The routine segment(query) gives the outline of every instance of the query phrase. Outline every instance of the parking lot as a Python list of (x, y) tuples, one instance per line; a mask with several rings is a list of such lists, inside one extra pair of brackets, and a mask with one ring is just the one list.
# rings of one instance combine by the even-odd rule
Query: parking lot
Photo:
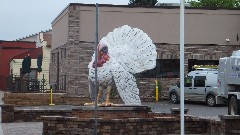
[[(219, 119), (218, 116), (221, 115), (227, 115), (228, 112), (227, 107), (222, 105), (223, 106), (208, 107), (206, 104), (197, 102), (186, 102), (185, 104), (185, 108), (189, 109), (188, 114), (189, 115), (201, 117), (208, 118)], [(144, 102), (141, 104), (146, 105), (147, 105), (151, 107), (153, 112), (170, 113), (171, 113), (170, 109), (173, 108), (180, 108), (180, 104), (175, 104), (171, 103), (168, 101), (163, 101), (159, 102)]]

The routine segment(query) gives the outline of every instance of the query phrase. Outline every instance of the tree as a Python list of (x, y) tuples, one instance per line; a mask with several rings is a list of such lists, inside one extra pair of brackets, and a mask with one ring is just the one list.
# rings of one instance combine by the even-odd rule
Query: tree
[(31, 57), (29, 56), (25, 56), (22, 62), (22, 73), (23, 75), (27, 73), (30, 73), (31, 71)]
[(26, 64), (24, 65), (26, 65), (25, 69), (26, 73), (30, 73), (31, 71), (31, 58), (29, 53), (28, 55), (25, 59)]
[(40, 54), (37, 59), (37, 70), (38, 72), (42, 72), (42, 68), (41, 65), (42, 67), (42, 62), (43, 58), (41, 54)]
[(189, 3), (190, 3), (192, 7), (200, 7), (215, 8), (239, 8), (240, 6), (240, 0), (190, 0)]
[(26, 56), (25, 56), (22, 62), (22, 73), (23, 75), (26, 74), (27, 66), (26, 60)]
[(153, 6), (159, 1), (157, 0), (129, 0), (129, 1), (128, 5), (132, 5), (145, 6)]

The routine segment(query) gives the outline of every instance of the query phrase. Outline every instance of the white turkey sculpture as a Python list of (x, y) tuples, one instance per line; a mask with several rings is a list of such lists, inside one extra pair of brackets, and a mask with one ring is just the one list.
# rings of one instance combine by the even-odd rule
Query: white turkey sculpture
[[(139, 95), (139, 90), (137, 87), (136, 80), (133, 74), (139, 73), (148, 70), (153, 69), (156, 65), (156, 56), (157, 58), (156, 48), (149, 36), (141, 30), (137, 28), (132, 28), (128, 25), (124, 25), (123, 27), (116, 28), (105, 37), (101, 39), (98, 45), (97, 77), (99, 88), (97, 98), (98, 105), (103, 94), (105, 90), (106, 96), (106, 101), (99, 105), (108, 106), (112, 105), (109, 100), (110, 96), (110, 92), (113, 84), (115, 82), (117, 90), (121, 98), (126, 105), (141, 105), (141, 101)], [(89, 70), (89, 78), (91, 86), (95, 83), (95, 54), (93, 54), (92, 59), (88, 66)], [(94, 99), (94, 88), (95, 87), (90, 87), (90, 92), (93, 102), (91, 103), (85, 103), (85, 105), (91, 105), (95, 104)]]

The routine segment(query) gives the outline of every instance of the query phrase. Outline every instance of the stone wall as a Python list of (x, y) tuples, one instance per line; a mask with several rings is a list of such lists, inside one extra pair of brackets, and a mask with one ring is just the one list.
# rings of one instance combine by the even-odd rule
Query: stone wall
[[(68, 43), (64, 44), (63, 46), (52, 51), (56, 56), (58, 51), (60, 56), (62, 48), (66, 48), (66, 58), (59, 58), (59, 75), (66, 75), (66, 83), (67, 93), (71, 95), (88, 96), (89, 94), (88, 90), (89, 86), (88, 81), (88, 64), (91, 60), (94, 48), (95, 43), (79, 41), (79, 25), (77, 19), (79, 19), (78, 13), (79, 11), (74, 10), (69, 12), (69, 38)], [(200, 44), (185, 44), (185, 74), (187, 74), (188, 68), (188, 59), (207, 60), (219, 60), (219, 58), (229, 56), (231, 55), (232, 51), (239, 49), (239, 45), (222, 45), (208, 44), (204, 45)], [(180, 55), (179, 53), (180, 49), (179, 44), (156, 44), (158, 55), (157, 59), (179, 59)], [(138, 81), (141, 96), (155, 96), (155, 78), (139, 78)], [(173, 78), (157, 78), (162, 85), (162, 96), (166, 97), (169, 86), (176, 83), (179, 79)], [(51, 77), (51, 82), (57, 82), (56, 64), (57, 62), (51, 63), (50, 70)], [(58, 82), (62, 82), (61, 77), (60, 77)]]
[[(93, 118), (95, 115), (95, 106), (76, 106), (68, 105), (46, 106), (36, 106), (20, 107), (16, 107), (13, 105), (2, 105), (2, 121), (3, 123), (10, 122), (37, 122), (41, 121), (41, 116), (53, 116), (57, 115), (66, 116), (73, 116), (81, 118)], [(116, 106), (107, 106), (109, 107), (102, 106), (98, 106), (97, 116), (98, 118), (107, 119), (113, 119), (140, 118), (145, 118), (149, 117), (148, 112), (150, 112), (151, 108), (147, 106), (134, 106), (118, 105)]]
[[(186, 46), (185, 44), (185, 75), (187, 74), (188, 68), (188, 59), (207, 60), (218, 60), (223, 57), (229, 57), (232, 53), (235, 50), (239, 50), (240, 46), (238, 45), (205, 45), (195, 44), (197, 45), (190, 44), (192, 45), (187, 44)], [(180, 49), (178, 44), (156, 44), (158, 55), (158, 59), (178, 59), (180, 58), (179, 49)], [(143, 96), (155, 96), (155, 80), (156, 78), (138, 78), (138, 86), (140, 90), (140, 95)], [(178, 80), (179, 82), (179, 78), (158, 78), (157, 77), (158, 81), (162, 85), (161, 96), (163, 98), (167, 97), (168, 88), (172, 85), (175, 85)]]
[[(97, 116), (98, 120), (97, 121), (98, 124), (97, 129), (98, 134), (139, 134), (180, 134), (180, 116), (176, 114), (172, 114), (156, 113), (150, 112), (149, 107), (145, 106), (114, 106), (112, 107), (98, 107)], [(20, 107), (17, 108), (12, 105), (2, 105), (2, 122), (36, 122), (43, 121), (43, 135), (54, 134), (72, 134), (70, 135), (79, 134), (92, 134), (94, 129), (94, 106), (61, 106), (60, 109), (56, 106), (49, 107), (45, 106), (35, 108), (35, 107), (22, 108)], [(200, 118), (189, 116), (185, 116), (185, 134), (203, 134), (210, 135), (221, 134), (223, 131), (227, 133), (234, 133), (238, 132), (238, 126), (230, 126), (239, 122), (238, 120), (230, 119), (231, 120), (218, 121)], [(222, 129), (229, 126), (231, 130), (227, 129)]]
[[(45, 105), (49, 105), (50, 101), (50, 93), (11, 93), (5, 92), (4, 95), (3, 100), (4, 104), (11, 104), (15, 106), (32, 106)], [(65, 104), (66, 101), (64, 101), (63, 97), (65, 97), (66, 93), (54, 93), (53, 96), (53, 103), (58, 104)]]
[[(148, 106), (113, 106), (111, 107), (98, 107), (97, 115), (98, 121), (97, 119), (98, 124), (97, 129), (98, 134), (143, 134), (180, 134), (180, 115), (178, 114), (155, 113), (150, 111)], [(11, 122), (24, 122), (43, 121), (43, 134), (47, 135), (50, 134), (92, 134), (94, 130), (94, 106), (47, 106), (22, 108), (20, 107), (14, 107), (14, 105), (2, 105), (2, 123)], [(185, 115), (185, 134), (193, 134), (214, 135), (218, 134), (227, 135), (238, 135), (240, 132), (240, 124), (239, 126), (240, 117), (237, 115), (232, 116), (228, 115), (220, 116), (220, 121), (216, 121), (211, 119), (207, 119), (201, 118)]]
[(222, 131), (223, 135), (239, 135), (240, 133), (240, 123), (239, 125), (240, 120), (240, 116), (238, 115), (222, 115), (224, 116), (220, 116), (221, 121), (222, 125), (221, 124), (222, 128)]
[[(170, 117), (165, 117), (143, 118), (139, 118), (117, 119), (104, 119), (98, 118), (97, 123), (98, 123), (97, 128), (97, 133), (104, 135), (121, 134), (138, 135), (136, 134), (143, 135), (152, 135), (175, 134), (180, 134), (180, 119), (176, 117), (172, 116)], [(57, 134), (61, 135), (66, 134), (76, 135), (79, 134), (90, 134), (94, 133), (94, 119), (83, 119), (76, 117), (49, 116), (43, 116), (42, 119), (44, 120), (43, 129), (43, 134)], [(216, 121), (198, 118), (190, 117), (185, 117), (185, 134), (199, 134), (212, 135), (221, 134), (220, 122), (216, 122)]]
[[(49, 105), (50, 101), (50, 93), (13, 93), (5, 92), (4, 95), (3, 100), (4, 104), (9, 104), (15, 106), (38, 106)], [(53, 93), (53, 103), (57, 105), (82, 105), (85, 103), (87, 103), (92, 102), (90, 98), (87, 96), (80, 96), (74, 95), (76, 96), (65, 94), (67, 93)], [(117, 104), (123, 104), (123, 102), (120, 98), (116, 96), (117, 97), (111, 97), (110, 100), (112, 103)], [(151, 102), (155, 101), (155, 98), (153, 97), (141, 97), (141, 101), (144, 102)]]
[[(67, 70), (68, 62), (67, 57), (68, 51), (67, 44), (63, 44), (60, 48), (55, 49), (51, 51), (50, 69), (49, 76), (50, 84), (53, 85), (58, 85), (59, 90), (60, 89), (64, 89), (66, 85), (65, 83), (65, 74), (68, 78), (67, 74), (68, 68)], [(59, 77), (57, 81), (57, 78), (58, 72), (59, 72)], [(57, 68), (59, 65), (59, 70)], [(58, 62), (59, 60), (59, 64), (58, 66)], [(67, 77), (66, 79), (67, 81)]]

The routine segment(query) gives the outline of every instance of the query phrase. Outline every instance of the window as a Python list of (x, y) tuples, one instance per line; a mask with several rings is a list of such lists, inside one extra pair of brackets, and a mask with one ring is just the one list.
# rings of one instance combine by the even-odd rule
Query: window
[(64, 58), (66, 58), (66, 48), (64, 48)]
[(192, 59), (188, 59), (188, 72), (190, 72), (196, 69), (193, 68), (194, 65), (219, 65), (219, 60), (202, 60)]
[(61, 47), (61, 58), (62, 60), (63, 56), (64, 51)]
[(156, 62), (156, 67), (154, 69), (146, 71), (142, 73), (136, 75), (137, 77), (142, 78), (179, 78), (180, 76), (180, 60), (178, 59), (157, 59)]
[(185, 77), (184, 81), (185, 79), (184, 86), (187, 87), (192, 87), (192, 78), (194, 77), (190, 76), (189, 76)]
[(206, 76), (195, 76), (194, 81), (194, 87), (205, 87), (205, 84)]
[(51, 55), (52, 62), (55, 62), (55, 54), (53, 52)]
[(180, 60), (178, 59), (157, 59), (156, 73), (156, 77), (165, 78), (179, 78), (180, 76)]
[(61, 48), (61, 59), (64, 58), (66, 58), (66, 48)]
[[(24, 74), (23, 78), (26, 80), (28, 80), (29, 77), (29, 80), (36, 80), (37, 78), (37, 69), (33, 68), (31, 68), (31, 72), (28, 74), (29, 73)], [(20, 69), (21, 71), (23, 70), (21, 69)]]

